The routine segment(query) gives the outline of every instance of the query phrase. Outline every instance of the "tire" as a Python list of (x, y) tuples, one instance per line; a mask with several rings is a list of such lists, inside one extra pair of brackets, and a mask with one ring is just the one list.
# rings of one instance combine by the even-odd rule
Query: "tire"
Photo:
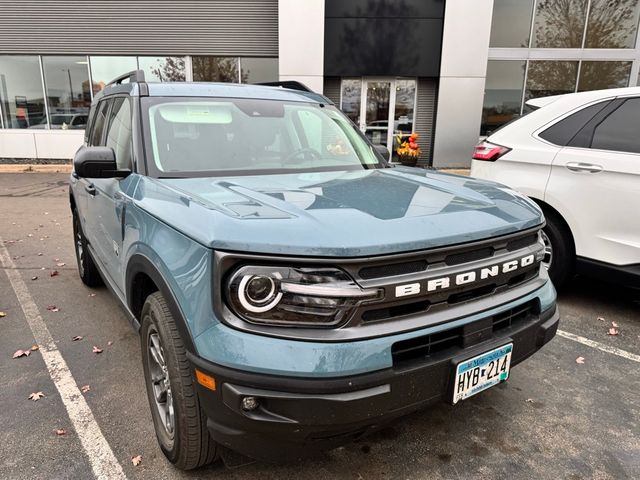
[(542, 231), (546, 236), (545, 242), (546, 246), (550, 246), (550, 250), (545, 257), (545, 262), (548, 262), (548, 257), (550, 254), (550, 265), (548, 268), (549, 275), (555, 287), (559, 290), (566, 285), (568, 281), (572, 279), (575, 274), (575, 249), (572, 236), (570, 230), (561, 217), (551, 211), (545, 210), (546, 225)]
[(72, 212), (72, 216), (74, 240), (74, 245), (79, 275), (83, 283), (90, 287), (97, 287), (103, 285), (103, 281), (101, 277), (98, 269), (87, 247), (87, 241), (82, 229), (77, 211), (75, 208)]
[(161, 449), (169, 461), (179, 469), (186, 470), (197, 468), (210, 463), (218, 458), (218, 447), (209, 434), (206, 424), (206, 418), (201, 408), (195, 386), (190, 364), (187, 359), (185, 348), (175, 323), (164, 298), (159, 291), (147, 297), (142, 310), (141, 342), (145, 382), (156, 435)]

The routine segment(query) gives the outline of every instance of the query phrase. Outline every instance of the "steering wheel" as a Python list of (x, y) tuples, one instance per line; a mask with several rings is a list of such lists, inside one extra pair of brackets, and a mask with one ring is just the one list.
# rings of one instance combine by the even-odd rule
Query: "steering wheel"
[(283, 159), (283, 163), (290, 163), (291, 160), (300, 155), (307, 153), (311, 154), (314, 160), (319, 160), (322, 158), (320, 153), (314, 149), (309, 147), (305, 147), (297, 150), (289, 154)]

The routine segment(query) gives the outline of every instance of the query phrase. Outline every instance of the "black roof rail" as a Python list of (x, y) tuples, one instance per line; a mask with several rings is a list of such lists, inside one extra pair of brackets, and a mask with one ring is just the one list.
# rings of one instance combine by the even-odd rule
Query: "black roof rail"
[(136, 70), (124, 74), (117, 77), (108, 83), (107, 85), (121, 84), (125, 80), (129, 80), (129, 83), (144, 83), (145, 79), (144, 70)]
[(284, 88), (314, 93), (311, 89), (302, 83), (297, 81), (289, 80), (287, 81), (267, 82), (263, 82), (257, 83), (254, 85), (268, 86)]

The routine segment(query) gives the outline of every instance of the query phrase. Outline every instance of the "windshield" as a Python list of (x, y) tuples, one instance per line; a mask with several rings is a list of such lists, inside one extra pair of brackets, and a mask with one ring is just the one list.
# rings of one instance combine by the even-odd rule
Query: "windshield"
[(352, 123), (335, 107), (309, 103), (268, 100), (217, 98), (146, 98), (147, 121), (145, 125), (150, 167), (161, 176), (199, 176), (205, 174), (249, 174), (292, 171), (307, 171), (374, 168), (383, 166), (380, 157)]

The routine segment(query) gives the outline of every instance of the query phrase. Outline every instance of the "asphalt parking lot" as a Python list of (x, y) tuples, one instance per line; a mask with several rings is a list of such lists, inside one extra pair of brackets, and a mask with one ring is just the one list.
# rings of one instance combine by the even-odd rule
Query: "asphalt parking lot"
[[(509, 381), (455, 406), (443, 405), (413, 415), (365, 439), (309, 461), (280, 465), (251, 462), (236, 456), (196, 472), (178, 472), (166, 461), (156, 444), (142, 378), (139, 339), (106, 288), (91, 290), (81, 283), (76, 272), (65, 173), (0, 174), (0, 313), (0, 393), (0, 478), (93, 478), (94, 455), (108, 451), (104, 465), (129, 478), (219, 478), (248, 479), (288, 478), (297, 479), (441, 478), (640, 479), (640, 293), (579, 277), (560, 297), (561, 334), (530, 360), (513, 369)], [(62, 392), (57, 389), (43, 358), (61, 357), (69, 370), (59, 374), (76, 383)], [(44, 332), (51, 335), (51, 342), (27, 356), (11, 358), (18, 349), (29, 349)], [(95, 441), (81, 443), (75, 424), (95, 434)], [(45, 395), (37, 401), (28, 400), (31, 392)], [(139, 454), (142, 461), (135, 467), (130, 459)], [(610, 327), (616, 329), (618, 335), (608, 335)], [(94, 354), (93, 345), (104, 350)]]

